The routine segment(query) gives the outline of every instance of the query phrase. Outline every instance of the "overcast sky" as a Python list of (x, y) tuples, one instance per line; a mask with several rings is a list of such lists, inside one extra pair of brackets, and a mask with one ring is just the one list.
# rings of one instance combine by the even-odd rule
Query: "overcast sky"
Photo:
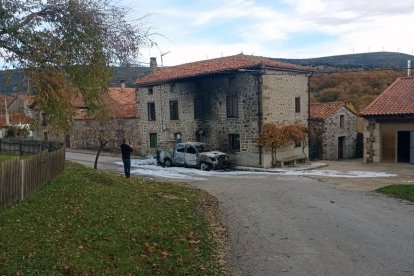
[(387, 51), (414, 54), (414, 0), (408, 0), (211, 0), (119, 0), (121, 5), (130, 8), (136, 18), (148, 15), (145, 22), (152, 27), (152, 32), (160, 34), (153, 37), (158, 46), (142, 49), (140, 62), (147, 63), (150, 56), (157, 57), (158, 64), (161, 64), (161, 53), (164, 66), (242, 53), (271, 57), (290, 58), (305, 58), (367, 52)]

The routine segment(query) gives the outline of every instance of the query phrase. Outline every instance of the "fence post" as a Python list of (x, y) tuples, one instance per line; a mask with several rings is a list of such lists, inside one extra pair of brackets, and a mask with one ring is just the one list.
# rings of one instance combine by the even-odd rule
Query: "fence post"
[(19, 139), (19, 151), (20, 155), (23, 155), (23, 148), (22, 141), (23, 140)]
[(24, 194), (25, 180), (24, 182), (25, 178), (25, 167), (24, 163), (25, 164), (24, 160), (19, 161), (21, 162), (21, 201), (25, 200), (24, 199)]

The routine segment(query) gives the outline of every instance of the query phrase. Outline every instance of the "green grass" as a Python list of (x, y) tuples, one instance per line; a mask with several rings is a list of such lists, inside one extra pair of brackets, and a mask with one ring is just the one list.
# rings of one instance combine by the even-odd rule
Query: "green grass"
[(62, 176), (37, 192), (34, 196), (24, 202), (0, 211), (0, 274), (41, 275), (79, 274), (144, 275), (160, 274), (165, 275), (219, 275), (222, 271), (214, 257), (216, 243), (212, 239), (210, 224), (206, 218), (204, 208), (208, 197), (205, 193), (174, 184), (148, 181), (141, 179), (133, 179), (127, 180), (121, 176), (97, 171), (69, 162)]
[(395, 184), (393, 185), (388, 186), (375, 190), (377, 191), (385, 194), (391, 196), (402, 199), (408, 200), (414, 202), (414, 185)]
[(8, 160), (14, 158), (20, 158), (20, 155), (17, 153), (1, 152), (0, 153), (0, 162)]

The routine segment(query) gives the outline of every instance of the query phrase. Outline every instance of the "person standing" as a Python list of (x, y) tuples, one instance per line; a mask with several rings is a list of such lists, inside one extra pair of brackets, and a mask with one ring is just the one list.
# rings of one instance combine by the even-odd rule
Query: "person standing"
[(127, 145), (126, 140), (124, 137), (123, 142), (120, 146), (122, 155), (122, 159), (124, 166), (124, 171), (126, 178), (128, 178), (130, 177), (131, 159), (130, 154), (131, 156), (131, 152), (133, 152), (133, 148), (128, 144)]

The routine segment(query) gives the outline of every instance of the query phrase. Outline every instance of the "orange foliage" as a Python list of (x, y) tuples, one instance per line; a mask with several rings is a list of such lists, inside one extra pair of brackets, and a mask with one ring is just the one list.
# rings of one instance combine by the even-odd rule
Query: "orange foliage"
[(276, 155), (277, 150), (288, 147), (292, 142), (301, 143), (303, 151), (306, 145), (307, 135), (307, 128), (302, 125), (298, 123), (289, 124), (273, 123), (264, 123), (261, 133), (258, 140), (259, 146), (264, 146), (271, 150), (272, 156), (272, 163), (274, 166), (277, 160)]
[(315, 74), (311, 79), (311, 99), (320, 102), (340, 101), (346, 103), (352, 103), (352, 104), (357, 112), (361, 111), (393, 82), (399, 77), (405, 76), (405, 70), (401, 71), (391, 70), (371, 70), (369, 71), (347, 71), (328, 74)]

